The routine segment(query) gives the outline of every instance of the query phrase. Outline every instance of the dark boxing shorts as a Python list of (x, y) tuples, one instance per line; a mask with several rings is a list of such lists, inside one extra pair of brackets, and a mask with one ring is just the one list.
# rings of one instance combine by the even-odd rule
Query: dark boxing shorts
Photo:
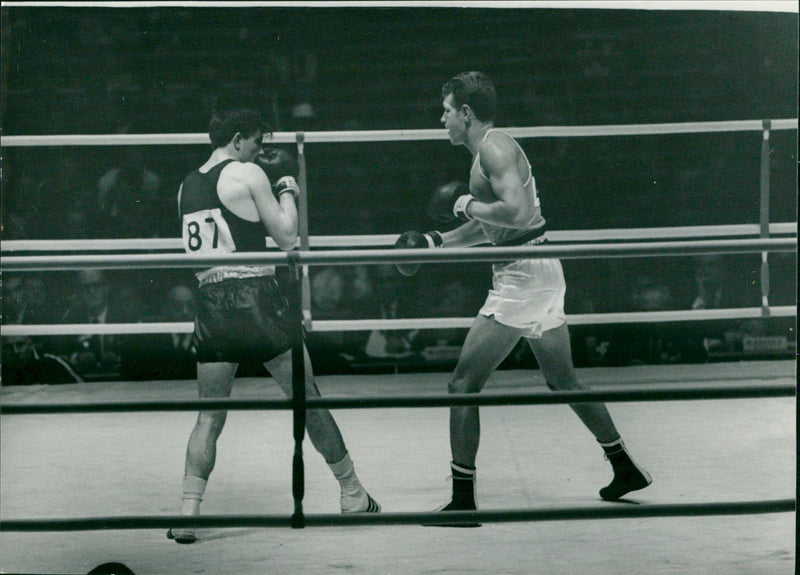
[(200, 299), (194, 334), (198, 362), (228, 362), (233, 363), (256, 362), (262, 363), (272, 359), (291, 348), (290, 314), (287, 301), (280, 292), (276, 280), (271, 276), (228, 279), (214, 283), (205, 284), (200, 287)]

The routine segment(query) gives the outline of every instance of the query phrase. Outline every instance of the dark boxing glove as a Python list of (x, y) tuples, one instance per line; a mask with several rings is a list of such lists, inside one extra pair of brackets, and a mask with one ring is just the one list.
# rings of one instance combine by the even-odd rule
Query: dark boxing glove
[(462, 182), (454, 181), (438, 187), (431, 197), (428, 206), (428, 215), (434, 220), (438, 222), (448, 222), (458, 219), (464, 221), (472, 219), (466, 212), (468, 204), (475, 199), (470, 193), (468, 185)]
[[(417, 231), (412, 230), (405, 232), (399, 237), (394, 246), (397, 249), (432, 248), (441, 247), (443, 243), (442, 235), (436, 231), (429, 232), (424, 234)], [(399, 272), (406, 276), (411, 276), (415, 274), (419, 267), (419, 263), (397, 263), (396, 266)]]
[(287, 152), (283, 150), (275, 148), (265, 148), (262, 153), (256, 157), (255, 163), (263, 169), (271, 183), (274, 195), (279, 200), (284, 193), (291, 193), (296, 200), (299, 193), (299, 187), (296, 180), (299, 174), (299, 170), (298, 165), (294, 158)]

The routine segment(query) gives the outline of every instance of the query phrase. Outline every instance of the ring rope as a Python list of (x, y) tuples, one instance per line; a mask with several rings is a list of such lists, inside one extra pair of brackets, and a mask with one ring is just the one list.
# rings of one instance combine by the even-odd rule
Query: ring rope
[[(786, 130), (797, 129), (799, 121), (795, 119), (754, 120), (647, 124), (575, 126), (507, 127), (503, 130), (515, 138), (609, 136), (654, 135), (690, 133), (763, 131), (765, 121), (770, 123), (770, 130)], [(182, 133), (178, 134), (113, 134), (91, 135), (30, 135), (4, 136), (0, 143), (4, 147), (47, 146), (106, 146), (129, 145), (182, 145), (209, 144), (208, 133)], [(305, 143), (329, 143), (395, 141), (448, 140), (447, 130), (441, 129), (420, 129), (416, 130), (368, 130), (300, 132), (274, 132), (269, 141), (275, 143), (295, 143), (301, 134)]]
[[(304, 403), (307, 408), (346, 409), (372, 408), (476, 406), (545, 405), (601, 401), (607, 402), (707, 400), (794, 397), (797, 387), (792, 383), (766, 383), (762, 384), (710, 385), (694, 385), (677, 388), (668, 386), (632, 385), (620, 390), (537, 391), (507, 393), (489, 391), (479, 394), (412, 394), (399, 397), (374, 396), (306, 398)], [(0, 403), (0, 411), (5, 415), (53, 414), (60, 413), (142, 412), (156, 411), (161, 412), (208, 410), (231, 410), (240, 411), (293, 409), (298, 406), (293, 399), (258, 400), (246, 399), (217, 398), (213, 399), (128, 401), (70, 402), (41, 404)]]
[[(762, 233), (760, 224), (740, 224), (734, 225), (668, 227), (548, 231), (547, 236), (551, 242), (570, 242), (671, 239), (713, 238), (751, 236), (759, 237)], [(180, 238), (152, 238), (154, 239), (52, 240), (11, 240), (3, 242), (0, 248), (1, 252), (44, 251), (48, 252), (67, 251), (184, 251)], [(384, 234), (382, 235), (363, 235), (309, 236), (309, 246), (313, 248), (326, 247), (370, 247), (393, 246), (399, 234)], [(793, 222), (769, 223), (769, 234), (776, 235), (797, 234), (797, 223)], [(267, 239), (268, 247), (278, 248), (274, 241)]]
[[(0, 336), (14, 337), (25, 336), (99, 335), (127, 335), (175, 333), (193, 333), (194, 322), (142, 322), (137, 323), (81, 324), (18, 324), (1, 326)], [(721, 309), (583, 314), (569, 314), (565, 317), (570, 325), (603, 325), (641, 323), (656, 323), (764, 318), (764, 309), (759, 307)], [(310, 331), (319, 332), (346, 331), (401, 330), (469, 328), (475, 320), (474, 316), (468, 317), (338, 320), (311, 320), (307, 327)], [(796, 317), (796, 306), (770, 306), (769, 317)]]
[[(332, 263), (357, 264), (367, 263), (380, 264), (393, 261), (431, 263), (445, 261), (490, 261), (531, 257), (581, 258), (586, 257), (627, 257), (677, 255), (697, 253), (740, 253), (774, 251), (795, 251), (797, 242), (791, 238), (748, 239), (602, 244), (546, 245), (518, 247), (453, 248), (444, 250), (386, 249), (338, 251), (303, 251), (256, 253), (236, 253), (219, 256), (196, 256), (180, 253), (171, 254), (10, 256), (2, 259), (5, 271), (58, 270), (93, 267), (121, 268), (172, 267), (193, 267), (234, 263), (265, 263), (285, 266), (290, 258), (296, 265), (323, 265)], [(630, 313), (586, 314), (569, 316), (574, 325), (647, 322), (690, 321), (712, 319), (739, 319), (769, 316), (790, 317), (796, 315), (796, 306), (761, 307), (721, 310), (686, 310)], [(94, 334), (189, 333), (194, 325), (184, 321), (180, 324), (168, 323), (100, 324), (28, 325), (3, 326), (2, 335), (13, 336), (35, 335)], [(424, 319), (326, 321), (310, 321), (306, 328), (318, 331), (390, 329), (461, 328), (471, 325), (472, 318), (428, 318)]]
[[(795, 499), (774, 499), (772, 500), (700, 503), (686, 504), (651, 504), (639, 506), (580, 506), (515, 510), (491, 510), (414, 513), (410, 512), (384, 512), (376, 514), (307, 514), (303, 516), (303, 526), (368, 525), (384, 525), (442, 523), (445, 514), (447, 523), (545, 521), (689, 516), (706, 516), (760, 514), (791, 512), (795, 510)], [(290, 517), (279, 515), (203, 515), (199, 516), (133, 516), (38, 519), (16, 519), (0, 521), (0, 531), (10, 532), (110, 530), (168, 528), (261, 527), (296, 527)]]
[(347, 265), (401, 263), (439, 263), (451, 261), (491, 262), (531, 258), (552, 258), (569, 259), (588, 258), (704, 255), (718, 253), (791, 252), (796, 251), (796, 240), (792, 238), (757, 238), (759, 239), (705, 240), (677, 242), (651, 242), (608, 244), (541, 245), (513, 247), (450, 248), (437, 250), (403, 249), (385, 249), (340, 251), (240, 252), (210, 256), (199, 256), (188, 254), (75, 255), (33, 256), (12, 256), (3, 258), (3, 266), (6, 271), (44, 271), (94, 268), (117, 269), (166, 268), (180, 267), (187, 268), (222, 265), (288, 265), (290, 258), (299, 265)]

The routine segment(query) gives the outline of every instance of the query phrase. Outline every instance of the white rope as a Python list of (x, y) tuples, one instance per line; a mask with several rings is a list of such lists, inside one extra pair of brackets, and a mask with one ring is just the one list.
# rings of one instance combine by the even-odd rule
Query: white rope
[[(762, 307), (756, 308), (740, 308), (705, 310), (687, 310), (644, 312), (590, 314), (577, 314), (567, 315), (567, 322), (571, 325), (588, 325), (677, 322), (760, 318), (764, 317)], [(340, 331), (385, 330), (451, 329), (456, 328), (469, 328), (475, 320), (474, 316), (464, 318), (445, 318), (353, 320), (312, 320), (311, 331), (317, 332)], [(769, 308), (771, 317), (796, 317), (796, 306), (777, 306)]]
[(194, 322), (139, 322), (135, 323), (78, 324), (73, 323), (67, 324), (38, 324), (4, 325), (0, 328), (2, 335), (7, 337), (53, 335), (102, 335), (123, 334), (130, 335), (164, 333), (192, 333), (194, 328)]
[(177, 253), (120, 255), (110, 254), (84, 255), (8, 256), (3, 259), (3, 270), (8, 271), (50, 271), (94, 268), (113, 269), (130, 269), (197, 268), (225, 265), (288, 265), (291, 261), (299, 265), (348, 265), (400, 263), (441, 263), (454, 261), (467, 262), (491, 262), (532, 258), (558, 258), (567, 259), (616, 257), (621, 258), (656, 256), (685, 256), (723, 253), (796, 252), (796, 239), (790, 238), (745, 239), (599, 244), (582, 244), (560, 245), (542, 244), (534, 246), (427, 249), (392, 249), (230, 253), (212, 256)]
[[(732, 225), (668, 227), (547, 231), (547, 237), (554, 242), (579, 242), (602, 241), (709, 238), (760, 236), (760, 224), (737, 224)], [(41, 252), (82, 251), (112, 252), (117, 251), (183, 251), (180, 238), (155, 238), (150, 239), (56, 240), (11, 240), (3, 242), (0, 246), (3, 253), (43, 251)], [(392, 246), (398, 238), (399, 234), (364, 235), (310, 236), (309, 245), (313, 248), (327, 247), (332, 248), (373, 247)], [(769, 230), (771, 235), (797, 234), (797, 222), (792, 222), (770, 223)], [(268, 246), (277, 249), (277, 245), (272, 240), (267, 239)]]
[[(150, 323), (77, 324), (48, 324), (4, 325), (0, 330), (0, 335), (6, 337), (84, 335), (101, 335), (120, 334), (127, 335), (169, 333), (193, 333), (194, 322), (154, 322)], [(764, 317), (762, 307), (703, 310), (686, 310), (646, 312), (586, 314), (567, 315), (569, 325), (597, 325), (643, 323), (659, 323), (760, 318)], [(450, 317), (444, 318), (372, 319), (356, 320), (313, 320), (308, 328), (313, 332), (439, 329), (469, 328), (475, 317)], [(770, 317), (796, 317), (796, 306), (778, 306), (770, 308)]]
[[(764, 131), (763, 120), (741, 120), (737, 121), (581, 126), (503, 127), (504, 131), (516, 138), (610, 136), (655, 135), (687, 133)], [(181, 145), (210, 144), (208, 133), (182, 133), (178, 134), (113, 134), (91, 135), (31, 135), (3, 136), (0, 143), (4, 147), (43, 146), (107, 146), (130, 145)], [(443, 140), (449, 139), (445, 129), (420, 129), (422, 130), (320, 131), (303, 133), (304, 142), (311, 143)], [(797, 129), (798, 119), (771, 119), (771, 130), (786, 130)], [(270, 141), (276, 143), (296, 143), (298, 133), (293, 132), (275, 132)]]
[[(329, 0), (104, 0), (101, 5), (112, 8), (159, 7), (215, 7), (232, 8), (273, 7), (338, 8), (348, 7), (421, 8), (447, 8), (544, 9), (601, 9), (690, 11), (694, 10), (736, 12), (771, 12), (798, 13), (797, 2), (787, 0), (705, 0), (701, 3), (696, 0), (603, 0), (602, 4), (595, 0), (461, 0), (455, 4), (450, 0), (348, 0), (336, 0), (334, 4)], [(65, 5), (72, 7), (97, 7), (97, 0), (5, 0), (3, 6), (47, 7)]]

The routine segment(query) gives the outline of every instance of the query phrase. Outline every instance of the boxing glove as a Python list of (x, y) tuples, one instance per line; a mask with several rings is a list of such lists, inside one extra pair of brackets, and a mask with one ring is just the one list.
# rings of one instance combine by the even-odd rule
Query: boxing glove
[(296, 180), (299, 174), (299, 169), (296, 161), (289, 153), (283, 150), (275, 148), (265, 148), (262, 153), (256, 157), (255, 163), (263, 169), (271, 183), (274, 195), (278, 201), (283, 193), (291, 193), (296, 199), (299, 194), (299, 187)]
[[(399, 236), (394, 246), (397, 249), (432, 248), (441, 247), (443, 243), (442, 235), (436, 231), (429, 232), (424, 234), (414, 230), (410, 230), (405, 232)], [(396, 266), (399, 272), (406, 276), (411, 276), (415, 274), (419, 267), (419, 263), (397, 263)]]
[(428, 206), (428, 215), (434, 220), (438, 222), (448, 222), (457, 219), (464, 221), (472, 219), (466, 212), (468, 204), (475, 199), (470, 193), (468, 185), (462, 182), (454, 181), (443, 185), (436, 189), (430, 199)]

